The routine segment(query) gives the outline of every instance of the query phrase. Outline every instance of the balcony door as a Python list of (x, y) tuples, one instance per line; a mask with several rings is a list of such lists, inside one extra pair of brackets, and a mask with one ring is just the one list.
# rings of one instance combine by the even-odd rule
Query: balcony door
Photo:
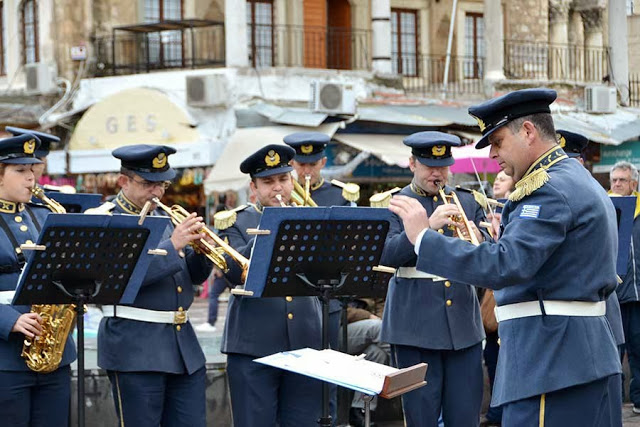
[[(178, 68), (183, 66), (183, 39), (181, 31), (164, 31), (160, 32), (152, 33), (147, 34), (149, 45), (149, 62), (151, 68)], [(144, 22), (149, 23), (170, 20), (181, 20), (183, 16), (183, 0), (145, 0), (144, 7)]]
[(465, 55), (463, 67), (464, 74), (464, 78), (471, 79), (475, 79), (482, 78), (483, 74), (483, 62), (485, 55), (484, 30), (484, 22), (482, 13), (467, 13), (465, 16), (465, 35), (464, 37)]
[(351, 25), (351, 12), (350, 5), (348, 0), (327, 0), (327, 7), (328, 11), (327, 16), (327, 68), (334, 69), (351, 69), (351, 42), (352, 38)]

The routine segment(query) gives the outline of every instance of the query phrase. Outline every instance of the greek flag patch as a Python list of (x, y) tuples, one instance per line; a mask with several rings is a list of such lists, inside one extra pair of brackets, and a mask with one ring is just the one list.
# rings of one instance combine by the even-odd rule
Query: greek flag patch
[(519, 217), (524, 218), (538, 218), (540, 210), (540, 205), (524, 205), (521, 212), (520, 213)]

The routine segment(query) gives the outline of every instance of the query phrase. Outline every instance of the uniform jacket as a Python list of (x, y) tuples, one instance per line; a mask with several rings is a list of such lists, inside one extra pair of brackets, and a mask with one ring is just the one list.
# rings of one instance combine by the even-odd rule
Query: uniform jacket
[(351, 206), (351, 202), (345, 199), (342, 195), (342, 189), (324, 180), (323, 181), (322, 185), (315, 189), (311, 189), (311, 197), (318, 206)]
[[(41, 228), (47, 216), (51, 211), (44, 206), (30, 203), (26, 205), (0, 201), (0, 220), (6, 224), (18, 244), (23, 244), (29, 241), (36, 243)], [(14, 306), (6, 304), (0, 304), (0, 370), (13, 371), (29, 371), (21, 354), (25, 337), (22, 333), (9, 332), (21, 314), (29, 312), (31, 306)], [(0, 231), (0, 291), (11, 291), (16, 289), (22, 266), (19, 261), (14, 245), (2, 227)], [(76, 359), (76, 348), (69, 333), (60, 366), (66, 366)]]
[[(417, 268), (438, 275), (448, 275), (452, 279), (494, 289), (498, 306), (526, 301), (551, 300), (602, 302), (616, 287), (617, 231), (614, 208), (605, 191), (580, 164), (564, 157), (561, 149), (552, 149), (545, 153), (533, 166), (548, 162), (548, 182), (520, 200), (507, 202), (502, 214), (502, 233), (498, 242), (486, 242), (475, 248), (453, 239), (445, 239), (437, 233), (427, 230), (421, 238)], [(607, 317), (534, 316), (504, 321), (499, 324), (501, 344), (492, 402), (494, 406), (589, 382), (621, 372), (619, 357)]]
[[(222, 342), (222, 352), (242, 354), (256, 357), (260, 357), (279, 352), (307, 347), (319, 349), (321, 345), (321, 305), (317, 297), (294, 297), (285, 298), (279, 297), (265, 298), (239, 297), (232, 295), (230, 298)], [(249, 259), (253, 245), (253, 237), (246, 233), (246, 228), (254, 228), (258, 226), (261, 214), (253, 204), (237, 213), (237, 220), (232, 226), (220, 232), (222, 238), (228, 238), (230, 245)], [(226, 257), (230, 269), (226, 276), (233, 285), (241, 285), (239, 270), (233, 261)]]
[(623, 278), (623, 282), (618, 286), (617, 291), (618, 299), (621, 304), (640, 301), (640, 214), (639, 210), (640, 204), (640, 193), (635, 192), (631, 195), (636, 195), (636, 213), (634, 218), (627, 271)]
[[(456, 350), (473, 346), (485, 338), (476, 291), (473, 286), (452, 281), (433, 281), (429, 279), (400, 278), (394, 275), (390, 280), (384, 312), (381, 335), (381, 341), (397, 344), (437, 350)], [(406, 236), (402, 222), (398, 216), (394, 215), (382, 255), (381, 264), (393, 267), (416, 267), (416, 257), (412, 245)], [(477, 224), (484, 219), (484, 213), (471, 194), (457, 191), (458, 197), (469, 220)], [(415, 198), (425, 207), (427, 214), (431, 215), (438, 205), (444, 204), (439, 196), (420, 196), (407, 186), (399, 194)], [(454, 233), (447, 228), (442, 230), (444, 236), (451, 237)], [(449, 272), (443, 272), (440, 276), (452, 278)], [(447, 186), (444, 191), (449, 194), (451, 189)], [(444, 261), (440, 255), (439, 260)]]
[[(146, 322), (120, 318), (104, 317), (100, 324), (98, 336), (98, 365), (103, 369), (119, 371), (149, 371), (179, 374), (192, 373), (204, 366), (205, 358), (190, 321), (182, 325), (178, 329), (177, 325)], [(186, 246), (183, 250), (185, 257), (181, 258), (169, 240), (174, 228), (167, 217), (167, 225), (158, 247), (167, 251), (167, 256), (153, 256), (145, 278), (132, 306), (146, 309), (162, 311), (178, 311), (181, 306), (185, 311), (191, 306), (194, 296), (193, 285), (202, 283), (211, 273), (213, 265), (205, 256), (196, 254), (190, 246)], [(118, 214), (134, 214), (133, 207), (125, 208), (117, 202), (123, 198), (121, 192), (116, 199), (116, 206), (111, 213)], [(156, 210), (152, 214), (164, 216), (163, 212)]]

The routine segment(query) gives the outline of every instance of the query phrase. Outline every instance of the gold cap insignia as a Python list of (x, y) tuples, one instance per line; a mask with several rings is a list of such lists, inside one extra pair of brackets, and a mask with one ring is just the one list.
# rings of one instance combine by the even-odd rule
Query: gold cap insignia
[(481, 133), (484, 133), (486, 126), (483, 120), (477, 117), (473, 116), (471, 116), (475, 118), (477, 122), (480, 129)]
[(265, 157), (265, 162), (268, 167), (272, 167), (276, 166), (280, 164), (280, 157), (278, 153), (273, 150), (270, 150)]
[(309, 154), (313, 152), (313, 145), (309, 144), (310, 145), (303, 145), (300, 147), (300, 151), (304, 154)]
[(565, 137), (558, 133), (556, 133), (556, 137), (561, 148), (565, 148), (566, 144), (566, 140)]
[(25, 154), (33, 154), (35, 150), (36, 144), (35, 140), (33, 139), (30, 140), (24, 143), (23, 148)]
[(437, 145), (432, 147), (432, 155), (438, 157), (445, 155), (446, 151), (446, 146), (442, 145)]
[(153, 168), (160, 169), (166, 166), (167, 162), (167, 157), (165, 153), (160, 153), (153, 159), (152, 164)]

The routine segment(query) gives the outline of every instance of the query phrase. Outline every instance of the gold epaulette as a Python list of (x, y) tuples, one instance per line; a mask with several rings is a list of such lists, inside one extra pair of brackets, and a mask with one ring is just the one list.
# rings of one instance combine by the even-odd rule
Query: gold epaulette
[(540, 168), (535, 170), (515, 184), (515, 189), (508, 197), (510, 201), (519, 201), (528, 196), (546, 184), (549, 180), (549, 175), (545, 168)]
[(218, 230), (224, 230), (234, 225), (237, 219), (237, 212), (241, 211), (247, 208), (247, 205), (242, 205), (238, 207), (231, 210), (225, 210), (217, 212), (214, 216), (214, 228)]
[(92, 208), (88, 209), (84, 212), (85, 214), (100, 215), (111, 215), (111, 211), (116, 207), (115, 203), (109, 202), (108, 201), (95, 208)]
[(350, 202), (358, 202), (360, 195), (360, 188), (358, 184), (352, 183), (343, 183), (337, 180), (333, 179), (331, 182), (331, 184), (342, 188), (342, 197), (346, 200)]
[(385, 208), (389, 206), (392, 194), (388, 192), (381, 192), (383, 193), (378, 193), (371, 196), (369, 200), (370, 204), (370, 207), (381, 208)]

